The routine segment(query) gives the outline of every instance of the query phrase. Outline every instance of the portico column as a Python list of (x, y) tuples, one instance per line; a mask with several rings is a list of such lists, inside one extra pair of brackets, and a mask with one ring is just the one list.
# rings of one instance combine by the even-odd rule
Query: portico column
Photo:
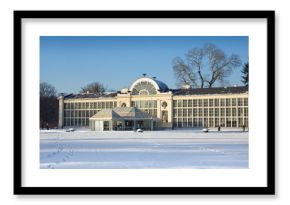
[(59, 101), (59, 116), (58, 123), (58, 127), (61, 128), (63, 127), (64, 113), (64, 96), (61, 95), (58, 99)]
[(134, 120), (134, 132), (136, 129), (136, 120)]
[(151, 121), (151, 132), (153, 129), (153, 120), (152, 117), (150, 123)]

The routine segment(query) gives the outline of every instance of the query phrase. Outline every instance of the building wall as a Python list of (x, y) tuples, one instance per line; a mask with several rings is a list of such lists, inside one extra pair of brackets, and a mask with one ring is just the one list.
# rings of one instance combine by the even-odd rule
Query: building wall
[(63, 126), (81, 127), (85, 127), (89, 126), (89, 118), (93, 116), (95, 114), (102, 109), (111, 108), (117, 107), (117, 101), (115, 98), (111, 98), (103, 99), (105, 98), (91, 99), (83, 99), (79, 98), (81, 99), (70, 99), (64, 100), (64, 109), (63, 111), (64, 115), (63, 122)]
[(243, 126), (248, 127), (248, 94), (225, 94), (223, 95), (213, 95), (191, 96), (174, 96), (173, 101), (173, 126), (182, 128), (187, 127), (215, 127), (219, 126), (224, 127), (241, 127)]
[(240, 127), (244, 126), (248, 127), (248, 94), (228, 94), (206, 95), (173, 96), (171, 92), (148, 96), (142, 95), (119, 94), (114, 98), (106, 98), (88, 99), (84, 98), (76, 99), (68, 99), (64, 100), (63, 113), (63, 126), (72, 126), (85, 127), (89, 126), (89, 118), (102, 109), (118, 107), (123, 106), (125, 102), (127, 107), (134, 106), (156, 117), (160, 120), (157, 124), (161, 127), (166, 128), (179, 127), (177, 128), (198, 127), (216, 127), (220, 125), (222, 127)]

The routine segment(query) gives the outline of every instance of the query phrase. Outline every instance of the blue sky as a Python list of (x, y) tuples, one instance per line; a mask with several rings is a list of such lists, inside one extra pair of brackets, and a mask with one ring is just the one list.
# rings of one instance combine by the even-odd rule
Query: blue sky
[[(130, 84), (144, 73), (152, 77), (154, 76), (165, 83), (171, 88), (176, 88), (176, 81), (172, 67), (172, 62), (175, 57), (179, 57), (184, 58), (186, 53), (193, 47), (201, 47), (206, 43), (212, 43), (224, 51), (228, 55), (233, 54), (238, 54), (242, 60), (243, 63), (248, 61), (248, 36), (222, 37), (168, 36), (169, 37), (160, 36), (124, 36), (126, 37), (117, 36), (40, 36), (40, 81), (49, 83), (56, 87), (58, 93), (76, 93), (84, 86), (89, 83), (98, 81), (104, 85), (108, 89), (118, 90), (130, 86)], [(241, 71), (242, 67), (236, 69), (228, 80), (231, 85), (236, 84), (241, 85)]]

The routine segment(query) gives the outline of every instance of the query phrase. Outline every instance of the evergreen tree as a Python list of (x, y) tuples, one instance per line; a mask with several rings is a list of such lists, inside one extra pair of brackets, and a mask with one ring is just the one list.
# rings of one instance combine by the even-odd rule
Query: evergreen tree
[(244, 64), (243, 69), (241, 72), (244, 74), (242, 74), (242, 78), (241, 82), (246, 86), (250, 85), (249, 84), (248, 79), (249, 81), (249, 64), (248, 62)]

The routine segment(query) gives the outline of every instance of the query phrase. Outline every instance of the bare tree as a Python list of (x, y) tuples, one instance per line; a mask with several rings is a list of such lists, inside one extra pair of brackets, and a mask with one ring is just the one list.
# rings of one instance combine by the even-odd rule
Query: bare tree
[(175, 58), (174, 61), (173, 69), (175, 73), (175, 77), (177, 78), (179, 82), (179, 86), (185, 85), (189, 85), (192, 87), (196, 87), (197, 85), (196, 78), (197, 80), (196, 75), (190, 67), (189, 65), (185, 64), (183, 60), (180, 58)]
[(55, 97), (57, 94), (57, 92), (54, 86), (51, 85), (46, 82), (42, 82), (41, 84), (40, 82), (40, 96), (43, 97)]
[(86, 86), (81, 88), (80, 92), (83, 93), (87, 93), (87, 92), (96, 94), (100, 95), (104, 95), (102, 94), (104, 93), (106, 89), (105, 88), (101, 83), (97, 82), (92, 82), (94, 83), (91, 83), (87, 85)]
[(230, 76), (234, 68), (241, 66), (241, 61), (238, 55), (233, 54), (228, 57), (226, 55), (222, 50), (218, 48), (213, 44), (206, 44), (201, 48), (194, 48), (188, 51), (186, 55), (186, 63), (180, 58), (175, 58), (173, 62), (173, 68), (174, 72), (179, 84), (185, 84), (190, 85), (193, 87), (201, 87), (199, 88), (208, 87), (212, 87), (218, 81), (222, 84), (226, 82), (225, 79)]
[(51, 127), (56, 127), (58, 123), (58, 107), (57, 92), (54, 86), (51, 85), (45, 82), (41, 82), (43, 83), (40, 83), (40, 126), (42, 127), (46, 126)]

